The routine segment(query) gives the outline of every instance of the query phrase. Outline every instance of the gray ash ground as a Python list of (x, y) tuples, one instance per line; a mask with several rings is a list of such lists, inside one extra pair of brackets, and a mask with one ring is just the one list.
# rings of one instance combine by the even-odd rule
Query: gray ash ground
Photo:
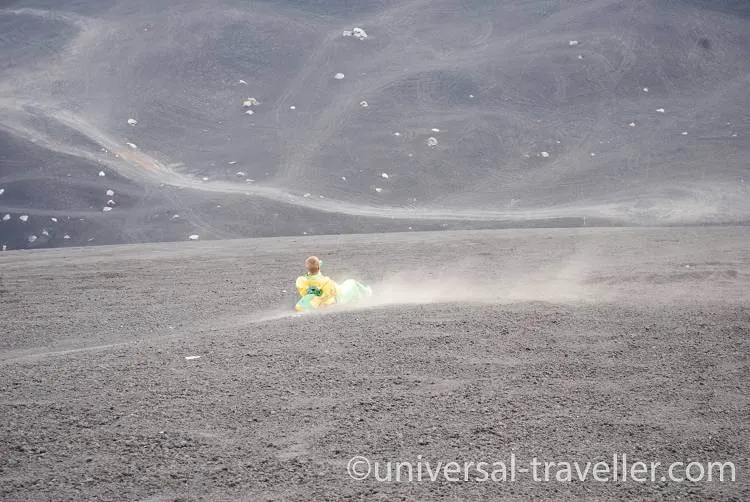
[[(0, 255), (2, 312), (0, 316), (0, 497), (4, 500), (528, 500), (746, 500), (750, 495), (750, 396), (750, 308), (750, 233), (747, 227), (662, 229), (543, 229), (286, 238), (10, 252)], [(732, 461), (738, 470), (735, 482), (532, 482), (527, 474), (514, 482), (400, 482), (355, 481), (347, 475), (347, 460), (361, 454), (375, 461), (507, 461), (512, 451), (523, 462), (534, 456), (553, 461), (606, 461), (616, 452), (646, 462)], [(362, 309), (299, 317), (290, 314), (294, 278), (305, 255), (318, 253), (333, 278), (358, 277), (373, 285), (380, 303)]]
[[(687, 0), (640, 2), (593, 0), (589, 2), (453, 0), (354, 3), (338, 1), (262, 1), (239, 5), (236, 1), (132, 0), (127, 5), (109, 0), (9, 0), (0, 7), (0, 247), (20, 249), (107, 244), (231, 238), (515, 226), (557, 226), (564, 220), (634, 224), (744, 223), (750, 221), (749, 130), (750, 19), (746, 2)], [(366, 31), (365, 39), (343, 35), (357, 27)]]

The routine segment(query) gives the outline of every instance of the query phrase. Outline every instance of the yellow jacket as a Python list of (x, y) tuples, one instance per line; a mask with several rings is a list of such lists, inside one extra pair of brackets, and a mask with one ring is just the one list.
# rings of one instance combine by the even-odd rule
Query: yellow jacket
[(297, 278), (296, 283), (296, 287), (301, 297), (311, 293), (316, 294), (318, 298), (314, 298), (311, 303), (316, 307), (321, 306), (325, 306), (336, 303), (336, 298), (337, 286), (336, 282), (319, 272), (320, 273), (314, 275), (310, 274), (306, 274)]

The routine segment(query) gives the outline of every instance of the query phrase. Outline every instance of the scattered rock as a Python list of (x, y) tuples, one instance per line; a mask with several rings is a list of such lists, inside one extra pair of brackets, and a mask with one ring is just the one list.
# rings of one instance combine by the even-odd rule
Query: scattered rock
[(400, 132), (394, 132), (393, 135), (398, 137), (402, 135), (401, 134)]
[(440, 129), (438, 128), (432, 128), (431, 131), (436, 133), (440, 132)]
[(355, 27), (350, 31), (348, 30), (343, 32), (341, 36), (348, 37), (352, 37), (356, 38), (360, 40), (364, 40), (368, 38), (368, 35), (365, 30), (359, 27)]
[(116, 204), (117, 203), (113, 200), (111, 199), (107, 201), (107, 205), (110, 206), (115, 206)]
[(99, 177), (103, 177), (107, 175), (106, 174), (104, 171), (100, 171), (98, 174)]
[(383, 190), (383, 188), (379, 187), (375, 187), (374, 189), (377, 193), (381, 193)]
[(252, 110), (247, 110), (245, 113), (245, 114), (250, 116), (254, 115), (255, 112)]
[(438, 145), (438, 140), (434, 137), (430, 137), (426, 140), (426, 144), (431, 147), (434, 147)]
[(115, 193), (112, 189), (108, 189), (106, 192), (106, 196), (111, 197), (115, 195)]
[(126, 144), (129, 148), (134, 149), (134, 150), (138, 148), (134, 143), (128, 142)]
[(649, 92), (649, 88), (647, 87), (643, 87), (642, 90), (643, 92), (647, 93)]
[(27, 222), (29, 218), (29, 216), (27, 215), (22, 215), (18, 217), (21, 222)]
[(248, 108), (255, 106), (257, 106), (260, 104), (258, 100), (254, 98), (246, 98), (243, 102), (243, 107)]
[(30, 235), (28, 238), (28, 242), (30, 243), (34, 243), (37, 239), (37, 236), (35, 235)]
[(341, 180), (346, 181), (346, 177), (345, 176), (341, 176)]
[(199, 235), (197, 234), (192, 234), (188, 236), (189, 240), (199, 240)]
[(242, 80), (239, 80), (239, 84), (245, 85), (249, 85), (248, 84), (245, 80), (240, 79)]
[(58, 221), (59, 220), (55, 217), (51, 217), (50, 219), (52, 222), (57, 223)]
[(629, 124), (630, 127), (635, 127), (636, 125), (636, 123), (634, 122), (632, 122), (630, 123)]
[(359, 103), (360, 107), (365, 108), (367, 108), (369, 106), (368, 102), (363, 100)]
[(656, 112), (661, 113), (665, 113), (665, 109), (664, 108), (660, 108), (656, 110)]
[(569, 46), (575, 46), (579, 45), (579, 41), (575, 40), (570, 40), (569, 42)]
[(389, 175), (387, 173), (383, 172), (381, 175), (382, 178), (387, 179), (389, 178)]
[(342, 73), (337, 73), (334, 75), (334, 79), (339, 80), (341, 80), (345, 78), (345, 75)]
[(680, 134), (684, 136), (688, 135), (688, 131), (684, 131)]
[(195, 360), (200, 358), (202, 356), (185, 356), (185, 360)]
[(11, 215), (9, 214), (5, 214), (2, 218), (3, 223), (4, 222), (7, 221), (11, 219)]
[(312, 195), (309, 193), (305, 193), (304, 195), (303, 193), (303, 197), (308, 198)]
[(292, 105), (288, 108), (290, 108), (290, 110), (296, 110), (296, 106), (294, 105)]
[(66, 234), (63, 237), (63, 239), (67, 240), (71, 239), (70, 235)]
[(246, 177), (248, 175), (243, 171), (238, 171), (237, 173), (236, 171), (236, 176), (242, 177)]
[(132, 126), (136, 126), (138, 123), (136, 119), (131, 118), (129, 119), (128, 119), (127, 123)]
[(4, 188), (0, 188), (0, 195), (3, 195), (5, 191), (5, 189)]
[(548, 152), (544, 151), (540, 153), (543, 158), (549, 158), (550, 156), (550, 154)]
[(103, 207), (102, 211), (104, 212), (108, 212), (112, 210), (112, 207), (108, 206), (104, 206), (106, 207)]
[(43, 236), (49, 236), (49, 232), (45, 229), (42, 229), (42, 232), (41, 232)]

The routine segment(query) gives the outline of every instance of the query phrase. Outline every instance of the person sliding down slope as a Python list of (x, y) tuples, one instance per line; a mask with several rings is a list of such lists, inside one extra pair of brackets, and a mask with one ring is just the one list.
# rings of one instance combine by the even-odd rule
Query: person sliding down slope
[(372, 289), (350, 278), (339, 284), (321, 273), (321, 260), (315, 256), (310, 256), (305, 260), (306, 274), (297, 278), (296, 287), (301, 298), (295, 306), (295, 310), (302, 312), (314, 310), (318, 308), (331, 306), (337, 304), (348, 304), (372, 295)]

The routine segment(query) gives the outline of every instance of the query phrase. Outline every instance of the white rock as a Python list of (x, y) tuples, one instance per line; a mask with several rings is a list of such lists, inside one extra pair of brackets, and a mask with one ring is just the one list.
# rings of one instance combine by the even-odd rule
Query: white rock
[(67, 240), (71, 239), (70, 235), (66, 234), (63, 237), (63, 239)]
[(341, 80), (345, 78), (345, 75), (342, 73), (337, 73), (334, 75), (334, 79)]
[(426, 140), (426, 144), (431, 147), (437, 146), (438, 144), (438, 140), (434, 137), (430, 137)]
[(59, 220), (55, 217), (51, 217), (50, 219), (52, 222), (57, 223), (58, 221)]
[(245, 113), (245, 114), (250, 116), (254, 115), (255, 112), (252, 110), (247, 110)]
[(688, 135), (688, 131), (684, 131), (680, 134), (684, 136)]
[(377, 193), (381, 193), (383, 190), (383, 188), (379, 187), (375, 187), (374, 189)]
[(308, 198), (312, 195), (309, 193), (305, 193), (304, 195), (303, 193), (303, 197)]
[(324, 199), (325, 199), (325, 196), (323, 195), (319, 195), (319, 198)]
[(629, 124), (630, 127), (635, 127), (636, 125), (636, 123), (634, 122), (632, 122), (630, 123)]
[(138, 121), (132, 118), (131, 118), (126, 122), (130, 125), (133, 126), (137, 125)]
[(738, 137), (738, 133), (734, 133), (730, 136), (734, 138)]
[(642, 87), (642, 91), (646, 93), (650, 92), (649, 91), (649, 88), (648, 87), (644, 87), (643, 89)]
[(197, 234), (192, 234), (188, 236), (189, 240), (197, 240), (199, 239), (199, 235)]
[(209, 180), (209, 178), (207, 177), (202, 177), (202, 181), (204, 181), (204, 182)]
[(102, 208), (103, 212), (108, 212), (112, 210), (112, 207), (108, 206), (106, 206)]
[(185, 360), (195, 360), (200, 358), (202, 356), (185, 356)]
[(346, 181), (346, 177), (345, 176), (341, 176), (341, 180)]
[(254, 179), (247, 178), (246, 180), (245, 178), (245, 182), (247, 183), (251, 183), (254, 182)]
[(115, 195), (115, 192), (113, 190), (109, 189), (106, 192), (106, 196), (111, 197)]
[(4, 222), (7, 221), (11, 219), (11, 215), (9, 214), (5, 214), (2, 218), (3, 223)]
[(548, 152), (544, 151), (540, 153), (543, 158), (549, 158), (550, 154)]
[(42, 229), (42, 232), (41, 232), (43, 236), (49, 236), (49, 232), (45, 229)]
[(360, 107), (367, 108), (369, 106), (368, 102), (363, 100), (359, 103)]
[(104, 171), (100, 171), (98, 174), (99, 177), (103, 177), (107, 175), (106, 174)]
[(473, 94), (469, 94), (469, 98), (473, 99), (475, 96)]
[(436, 133), (440, 132), (440, 129), (438, 128), (432, 128), (431, 130), (432, 132), (436, 132)]
[(7, 247), (4, 243), (2, 246), (2, 251), (6, 251)]
[(569, 40), (569, 46), (575, 46), (579, 45), (579, 41), (575, 40), (571, 40), (570, 42)]
[(292, 105), (288, 108), (290, 108), (290, 110), (296, 110), (296, 106), (294, 105)]
[(656, 112), (661, 113), (665, 113), (665, 109), (664, 108), (660, 108), (656, 110)]
[(381, 175), (382, 178), (387, 179), (389, 178), (389, 175), (387, 173), (383, 172)]
[(5, 189), (4, 188), (0, 188), (0, 195), (3, 195), (5, 191)]
[(239, 84), (246, 85), (248, 85), (246, 81), (241, 79), (240, 81), (239, 79)]
[(243, 107), (244, 107), (248, 108), (253, 106), (257, 106), (260, 104), (258, 100), (254, 98), (246, 98), (243, 102)]
[(590, 154), (591, 157), (595, 157), (596, 155), (596, 153), (592, 152)]
[(363, 28), (356, 27), (351, 30), (347, 30), (342, 32), (342, 37), (352, 37), (363, 40), (369, 37)]
[(398, 137), (402, 135), (401, 134), (400, 132), (394, 132), (393, 135)]
[(109, 206), (113, 206), (117, 204), (116, 203), (114, 200), (111, 199), (107, 201), (107, 205)]
[(236, 176), (242, 177), (246, 177), (248, 175), (243, 171), (238, 171), (237, 173), (236, 171)]
[(577, 57), (578, 60), (582, 60), (584, 59), (583, 56), (584, 55), (579, 54)]
[(22, 215), (18, 217), (21, 222), (27, 222), (29, 218), (29, 216), (27, 215)]
[(129, 148), (134, 149), (134, 150), (138, 148), (134, 143), (128, 142), (126, 144)]
[(229, 161), (228, 164), (231, 165), (235, 165), (239, 162), (237, 161)]
[(174, 214), (171, 218), (171, 219), (175, 220), (173, 219), (178, 219), (180, 217), (179, 214)]
[(28, 242), (31, 243), (35, 242), (37, 240), (37, 236), (36, 235), (32, 235), (28, 237)]

